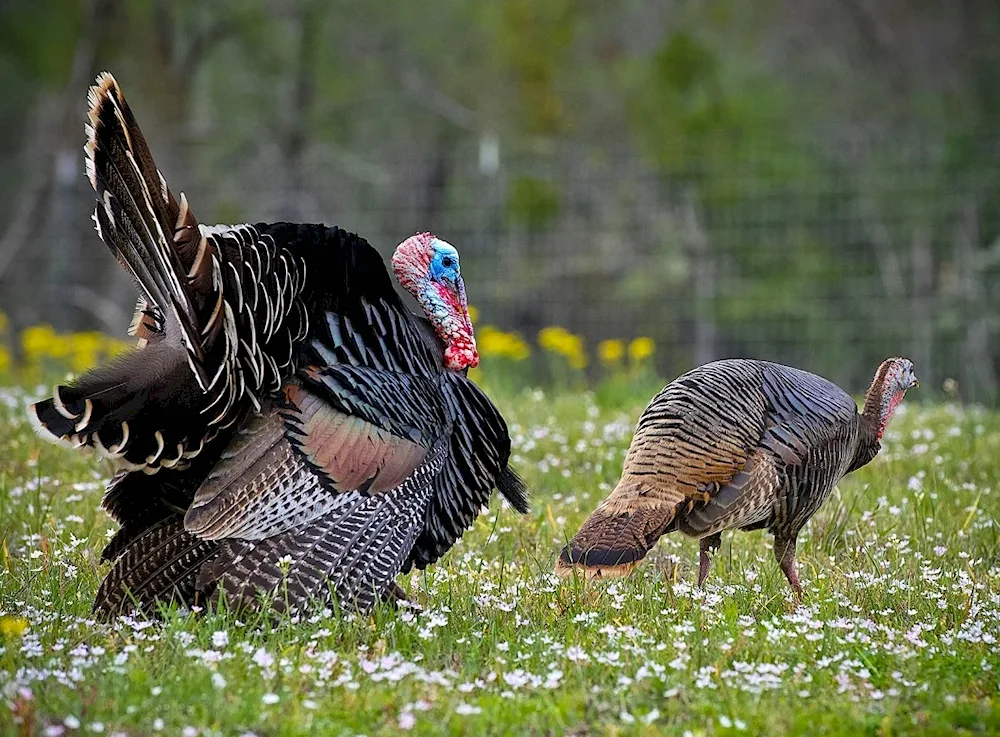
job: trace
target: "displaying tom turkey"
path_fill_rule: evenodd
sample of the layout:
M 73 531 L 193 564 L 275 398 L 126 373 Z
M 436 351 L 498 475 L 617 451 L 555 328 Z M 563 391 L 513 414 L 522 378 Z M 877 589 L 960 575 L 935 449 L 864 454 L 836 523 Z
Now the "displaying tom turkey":
M 623 576 L 632 570 L 663 534 L 677 530 L 701 541 L 698 585 L 706 580 L 712 553 L 720 547 L 723 529 L 768 529 L 774 536 L 774 554 L 794 591 L 802 595 L 794 560 L 797 536 L 843 476 L 869 463 L 880 450 L 880 441 L 890 417 L 908 389 L 918 385 L 910 360 L 892 357 L 879 366 L 860 413 L 852 397 L 830 381 L 801 370 L 769 362 L 737 359 L 713 362 L 691 370 L 666 386 L 642 413 L 624 463 L 621 480 L 562 551 L 555 572 L 567 576 L 576 567 L 588 577 Z
M 29 410 L 36 428 L 47 438 L 117 459 L 123 468 L 111 480 L 102 506 L 122 525 L 102 555 L 114 564 L 98 591 L 94 608 L 105 616 L 136 607 L 150 611 L 171 599 L 189 605 L 223 593 L 229 601 L 254 604 L 262 593 L 274 593 L 273 606 L 283 610 L 319 600 L 367 611 L 381 598 L 397 592 L 396 574 L 436 562 L 474 521 L 496 487 L 519 512 L 527 512 L 526 489 L 508 463 L 510 440 L 502 415 L 465 373 L 479 362 L 456 249 L 426 232 L 400 243 L 392 258 L 394 274 L 425 312 L 419 317 L 405 308 L 378 253 L 362 238 L 335 227 L 284 223 L 209 227 L 198 223 L 183 193 L 177 201 L 160 173 L 115 79 L 105 72 L 90 91 L 85 170 L 98 196 L 94 218 L 99 234 L 139 287 L 140 297 L 131 329 L 141 348 L 60 387 Z

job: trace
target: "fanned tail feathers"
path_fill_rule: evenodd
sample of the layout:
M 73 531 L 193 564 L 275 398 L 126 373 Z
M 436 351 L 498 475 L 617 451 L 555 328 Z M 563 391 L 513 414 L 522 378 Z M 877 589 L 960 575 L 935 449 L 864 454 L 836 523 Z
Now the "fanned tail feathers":
M 304 263 L 249 226 L 207 227 L 198 224 L 183 193 L 177 201 L 156 166 L 139 127 L 114 77 L 104 72 L 89 93 L 90 114 L 87 126 L 86 173 L 98 196 L 94 219 L 100 236 L 137 285 L 141 294 L 129 333 L 137 336 L 142 350 L 125 356 L 67 386 L 56 386 L 53 397 L 30 407 L 31 422 L 43 437 L 75 447 L 89 446 L 123 461 L 124 467 L 152 472 L 162 467 L 184 467 L 219 431 L 232 425 L 250 405 L 258 409 L 261 396 L 280 387 L 282 377 L 291 374 L 293 347 L 308 331 L 307 313 L 300 299 L 305 283 Z
M 202 383 L 208 379 L 205 362 L 223 324 L 216 316 L 221 307 L 222 294 L 213 283 L 219 269 L 212 261 L 218 250 L 202 233 L 183 194 L 178 204 L 155 164 L 142 134 L 118 84 L 110 74 L 104 72 L 90 90 L 88 97 L 90 108 L 85 149 L 87 173 L 98 199 L 94 217 L 99 234 L 125 269 L 133 276 L 145 297 L 146 307 L 155 306 L 167 315 L 167 320 L 176 323 L 180 337 L 193 356 L 192 367 Z

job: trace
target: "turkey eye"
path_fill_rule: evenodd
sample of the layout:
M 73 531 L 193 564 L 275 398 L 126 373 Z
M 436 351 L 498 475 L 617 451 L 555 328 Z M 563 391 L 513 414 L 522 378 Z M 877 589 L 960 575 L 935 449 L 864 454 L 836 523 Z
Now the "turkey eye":
M 453 263 L 453 259 L 449 256 L 447 256 L 442 259 L 442 265 L 447 268 L 452 266 L 454 262 Z

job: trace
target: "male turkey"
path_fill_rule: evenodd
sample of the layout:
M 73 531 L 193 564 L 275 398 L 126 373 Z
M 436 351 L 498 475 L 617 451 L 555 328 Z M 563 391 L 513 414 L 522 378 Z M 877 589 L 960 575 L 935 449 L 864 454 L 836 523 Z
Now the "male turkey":
M 556 565 L 556 573 L 567 576 L 575 566 L 589 577 L 627 575 L 662 535 L 676 530 L 701 540 L 699 586 L 709 573 L 710 555 L 720 546 L 722 529 L 768 529 L 774 536 L 774 554 L 794 591 L 802 595 L 794 563 L 797 535 L 844 475 L 869 463 L 877 455 L 887 422 L 907 389 L 918 385 L 910 360 L 892 357 L 881 364 L 867 393 L 861 414 L 851 396 L 826 379 L 804 371 L 769 362 L 737 359 L 713 362 L 692 370 L 667 385 L 641 414 L 618 484 L 564 548 Z
M 522 513 L 527 511 L 526 489 L 508 465 L 510 442 L 505 422 L 490 400 L 464 375 L 478 360 L 456 249 L 428 233 L 416 234 L 397 247 L 391 263 L 399 283 L 415 297 L 427 319 L 413 314 L 402 303 L 377 252 L 364 239 L 335 227 L 286 223 L 208 227 L 198 224 L 183 194 L 178 202 L 169 190 L 113 77 L 105 72 L 91 90 L 85 166 L 98 200 L 94 217 L 98 233 L 139 286 L 140 298 L 131 328 L 141 348 L 87 374 L 30 408 L 31 419 L 43 437 L 75 447 L 90 447 L 124 466 L 110 483 L 102 505 L 122 525 L 102 555 L 114 564 L 98 591 L 94 609 L 108 616 L 135 606 L 150 611 L 166 600 L 190 604 L 221 593 L 236 603 L 254 603 L 260 593 L 278 592 L 273 606 L 283 610 L 316 599 L 367 610 L 379 599 L 398 592 L 396 574 L 435 563 L 469 527 L 496 487 Z

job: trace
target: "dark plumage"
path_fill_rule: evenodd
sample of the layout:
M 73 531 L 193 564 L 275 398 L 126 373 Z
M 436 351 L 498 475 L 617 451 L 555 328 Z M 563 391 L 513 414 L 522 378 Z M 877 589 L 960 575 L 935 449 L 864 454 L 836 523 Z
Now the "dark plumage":
M 183 195 L 177 201 L 162 178 L 115 80 L 105 73 L 91 91 L 86 170 L 97 194 L 96 222 L 99 234 L 136 282 L 141 294 L 131 329 L 143 348 L 87 374 L 31 408 L 31 418 L 44 436 L 75 447 L 88 446 L 122 463 L 102 503 L 122 527 L 103 553 L 114 564 L 98 592 L 94 608 L 105 615 L 174 600 L 188 604 L 224 593 L 232 602 L 253 603 L 261 593 L 275 593 L 274 606 L 281 609 L 332 599 L 363 611 L 394 591 L 397 573 L 436 562 L 474 521 L 496 487 L 521 512 L 528 510 L 525 487 L 508 465 L 510 442 L 504 419 L 462 369 L 477 361 L 455 249 L 427 233 L 415 236 L 396 249 L 407 286 L 427 309 L 429 320 L 411 313 L 403 304 L 378 253 L 361 238 L 338 228 L 287 223 L 206 227 L 198 224 Z
M 793 562 L 797 535 L 844 475 L 870 462 L 878 452 L 884 427 L 906 389 L 916 385 L 910 361 L 894 357 L 882 363 L 867 394 L 864 410 L 860 414 L 852 397 L 828 380 L 807 372 L 768 362 L 748 360 L 724 360 L 701 366 L 675 379 L 655 397 L 641 415 L 616 489 L 589 517 L 561 554 L 555 570 L 565 576 L 576 566 L 590 576 L 626 575 L 646 555 L 661 535 L 676 530 L 701 540 L 700 585 L 708 574 L 711 552 L 718 548 L 723 529 L 768 529 L 775 537 L 775 555 L 796 593 L 802 593 Z

